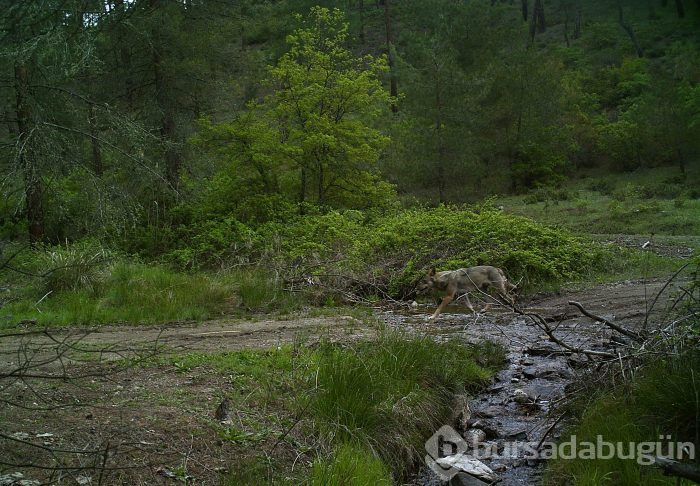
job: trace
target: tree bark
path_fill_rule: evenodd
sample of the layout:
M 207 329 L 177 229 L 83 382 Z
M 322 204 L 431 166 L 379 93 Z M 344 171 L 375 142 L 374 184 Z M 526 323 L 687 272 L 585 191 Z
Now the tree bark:
M 165 173 L 166 179 L 171 186 L 176 189 L 178 187 L 180 163 L 181 163 L 180 155 L 174 145 L 176 144 L 176 124 L 172 105 L 162 71 L 160 54 L 156 48 L 153 52 L 154 82 L 157 102 L 162 114 L 161 133 L 161 137 L 165 145 Z
M 364 10 L 364 0 L 359 0 L 359 8 L 360 28 L 360 32 L 359 34 L 360 42 L 363 46 L 365 42 L 365 33 Z
M 684 6 L 682 0 L 675 0 L 676 10 L 677 8 L 677 13 L 679 18 L 683 18 L 685 17 L 685 13 Z
M 398 91 L 396 74 L 395 69 L 394 49 L 393 40 L 391 10 L 391 4 L 390 0 L 385 0 L 384 3 L 385 23 L 386 29 L 386 39 L 388 54 L 388 59 L 390 74 L 390 95 L 395 99 L 392 102 L 391 108 L 392 112 L 396 113 L 399 111 L 395 101 L 398 96 Z
M 438 152 L 437 156 L 438 160 L 437 169 L 437 177 L 439 197 L 439 202 L 444 204 L 445 200 L 446 175 L 445 177 L 445 151 L 442 132 L 442 104 L 440 74 L 438 67 L 436 65 L 435 91 L 436 93 L 436 118 L 435 122 L 436 132 L 436 138 L 438 146 Z
M 304 206 L 305 205 L 306 189 L 307 180 L 305 167 L 302 166 L 300 169 L 300 182 L 299 205 L 299 214 L 302 215 L 305 213 Z
M 632 42 L 638 57 L 641 58 L 643 57 L 643 51 L 637 40 L 633 29 L 631 25 L 624 20 L 622 4 L 618 1 L 618 21 L 621 26 L 626 32 L 630 38 Z
M 530 30 L 531 41 L 535 41 L 534 40 L 536 33 L 541 33 L 545 32 L 546 28 L 544 13 L 544 9 L 543 5 L 542 0 L 535 0 L 531 19 Z
M 101 177 L 103 174 L 103 162 L 99 140 L 99 135 L 97 126 L 97 122 L 95 114 L 94 105 L 89 105 L 88 120 L 91 138 L 93 169 L 93 171 L 97 177 Z
M 523 21 L 527 21 L 528 19 L 528 0 L 521 0 L 521 5 Z
M 23 172 L 25 187 L 26 209 L 29 228 L 29 236 L 31 244 L 35 244 L 43 239 L 44 233 L 42 199 L 42 186 L 39 172 L 29 150 L 28 140 L 31 129 L 31 113 L 29 105 L 29 86 L 27 68 L 24 63 L 16 63 L 14 69 L 15 80 L 16 108 L 17 124 L 18 128 L 19 164 Z

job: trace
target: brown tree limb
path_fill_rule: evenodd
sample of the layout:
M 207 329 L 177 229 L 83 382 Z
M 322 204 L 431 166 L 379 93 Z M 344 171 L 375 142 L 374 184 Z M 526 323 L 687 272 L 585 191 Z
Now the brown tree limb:
M 629 337 L 638 342 L 641 342 L 645 339 L 640 334 L 622 327 L 604 318 L 595 315 L 586 310 L 579 302 L 573 301 L 568 301 L 569 305 L 575 306 L 580 310 L 582 314 L 596 321 L 604 324 L 616 331 L 620 333 Z

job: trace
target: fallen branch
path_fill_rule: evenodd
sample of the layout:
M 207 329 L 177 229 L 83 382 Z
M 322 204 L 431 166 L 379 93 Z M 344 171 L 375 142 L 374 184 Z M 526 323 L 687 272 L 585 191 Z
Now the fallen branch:
M 629 337 L 638 342 L 644 342 L 644 337 L 638 333 L 622 327 L 602 317 L 594 315 L 585 309 L 579 302 L 573 301 L 568 301 L 569 305 L 575 306 L 580 310 L 582 314 L 598 322 L 600 322 L 606 325 L 612 329 L 620 333 Z
M 696 482 L 700 482 L 700 468 L 690 464 L 682 463 L 663 457 L 653 456 L 654 464 L 664 470 L 666 474 L 680 477 L 691 480 Z

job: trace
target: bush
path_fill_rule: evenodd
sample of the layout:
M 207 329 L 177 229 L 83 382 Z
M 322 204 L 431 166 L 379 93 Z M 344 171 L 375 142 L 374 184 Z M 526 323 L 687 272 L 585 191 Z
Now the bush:
M 369 450 L 365 449 L 360 446 L 348 444 L 342 444 L 331 457 L 321 460 L 317 460 L 313 463 L 312 470 L 311 486 L 356 486 L 379 485 L 391 486 L 393 483 L 390 472 L 386 465 Z
M 697 420 L 699 412 L 698 393 L 700 386 L 696 374 L 687 371 L 700 369 L 700 352 L 693 350 L 685 355 L 662 360 L 652 364 L 637 374 L 631 383 L 612 388 L 587 405 L 579 423 L 562 436 L 562 440 L 568 440 L 569 435 L 576 435 L 577 442 L 595 442 L 598 434 L 606 441 L 614 443 L 621 442 L 627 451 L 628 442 L 658 442 L 660 435 L 672 435 L 672 442 L 695 442 L 700 425 Z M 609 459 L 557 459 L 549 462 L 545 485 L 575 485 L 621 484 L 636 485 L 676 484 L 674 478 L 664 476 L 660 469 L 647 465 L 640 465 L 633 459 L 623 459 L 615 457 Z
M 319 351 L 318 372 L 314 378 L 319 389 L 311 399 L 310 409 L 322 434 L 342 443 L 359 443 L 364 449 L 374 450 L 392 470 L 401 474 L 407 472 L 407 467 L 422 458 L 425 438 L 429 436 L 449 419 L 451 412 L 451 398 L 457 391 L 479 387 L 487 382 L 491 372 L 477 365 L 475 359 L 480 347 L 469 348 L 458 342 L 440 344 L 428 338 L 407 338 L 395 332 L 380 336 L 377 343 L 360 343 L 348 349 L 326 343 Z M 491 350 L 487 353 L 496 360 L 504 356 Z
M 77 290 L 82 289 L 93 290 L 101 282 L 105 275 L 105 268 L 110 256 L 109 252 L 97 244 L 89 242 L 70 244 L 66 243 L 65 246 L 43 247 L 38 255 L 37 267 L 37 273 L 43 274 L 43 286 L 45 292 L 57 292 L 67 290 Z
M 576 278 L 602 264 L 605 254 L 600 248 L 561 229 L 555 229 L 538 224 L 529 219 L 508 214 L 489 208 L 463 208 L 443 206 L 433 209 L 414 209 L 387 216 L 367 216 L 365 222 L 341 213 L 334 212 L 318 217 L 301 218 L 286 225 L 266 226 L 267 235 L 260 240 L 279 242 L 279 262 L 299 261 L 301 267 L 322 275 L 335 274 L 342 275 L 332 286 L 353 286 L 355 292 L 366 295 L 382 291 L 400 298 L 410 295 L 414 283 L 430 267 L 451 268 L 487 264 L 504 268 L 514 280 L 522 278 L 526 285 Z

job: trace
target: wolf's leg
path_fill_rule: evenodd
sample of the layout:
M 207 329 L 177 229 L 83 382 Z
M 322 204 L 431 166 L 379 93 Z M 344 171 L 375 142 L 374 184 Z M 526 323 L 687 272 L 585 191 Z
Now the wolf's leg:
M 511 288 L 515 288 L 516 287 L 509 283 L 505 280 L 501 280 L 498 284 L 498 291 L 502 298 L 507 302 L 511 304 L 511 306 L 515 304 L 515 300 L 513 296 L 511 296 L 509 292 Z
M 464 295 L 467 305 L 467 306 L 473 314 L 475 312 L 474 308 L 469 299 L 468 293 L 465 293 Z
M 429 319 L 435 319 L 448 304 L 453 300 L 454 296 L 455 295 L 448 295 L 444 297 L 443 298 L 440 304 L 434 313 Z

